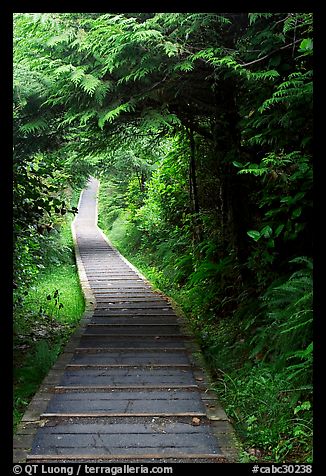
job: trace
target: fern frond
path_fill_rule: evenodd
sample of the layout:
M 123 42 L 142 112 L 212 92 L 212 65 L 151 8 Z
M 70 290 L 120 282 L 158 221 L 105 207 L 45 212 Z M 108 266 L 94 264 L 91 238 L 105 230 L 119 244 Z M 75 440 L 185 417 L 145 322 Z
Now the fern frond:
M 91 96 L 92 96 L 97 88 L 101 85 L 101 81 L 97 78 L 94 76 L 90 74 L 86 74 L 82 76 L 81 76 L 79 82 L 77 79 L 77 82 L 85 92 Z
M 274 14 L 270 13 L 248 13 L 249 23 L 251 25 L 255 23 L 258 19 L 263 18 L 269 18 Z
M 54 70 L 53 74 L 55 78 L 59 77 L 61 74 L 65 73 L 69 73 L 74 70 L 74 68 L 72 64 L 63 64 Z
M 182 50 L 183 49 L 181 45 L 174 43 L 173 43 L 170 41 L 166 41 L 162 44 L 163 46 L 164 51 L 168 57 L 176 56 L 180 54 Z
M 248 76 L 250 79 L 257 80 L 271 80 L 280 76 L 280 74 L 275 70 L 267 70 L 269 71 L 252 72 L 248 72 Z
M 135 41 L 143 43 L 146 42 L 151 42 L 159 40 L 161 41 L 163 38 L 163 36 L 161 32 L 153 29 L 143 30 L 140 29 L 134 33 L 133 37 Z M 144 26 L 140 25 L 141 29 L 142 28 Z
M 188 60 L 187 60 L 173 66 L 174 71 L 181 71 L 186 72 L 191 71 L 194 69 L 194 65 L 192 61 Z
M 135 108 L 135 102 L 131 100 L 128 102 L 120 105 L 113 109 L 111 109 L 105 113 L 102 113 L 99 118 L 98 123 L 99 126 L 102 130 L 106 122 L 110 122 L 111 123 L 116 119 L 119 117 L 122 112 L 129 112 L 134 110 Z
M 27 123 L 26 123 L 20 127 L 21 132 L 29 134 L 32 134 L 38 131 L 45 130 L 48 126 L 47 122 L 42 118 L 38 118 L 34 120 Z
M 78 120 L 79 121 L 83 114 L 82 112 L 77 112 L 77 113 L 72 110 L 68 110 L 64 117 L 66 118 L 59 123 L 58 127 L 61 128 L 65 127 L 67 124 L 69 125 Z
M 101 105 L 106 96 L 108 92 L 112 91 L 112 90 L 114 86 L 112 82 L 108 81 L 101 81 L 97 88 L 95 90 L 94 96 L 97 103 Z
M 70 28 L 64 31 L 58 35 L 52 37 L 47 41 L 47 45 L 50 46 L 55 46 L 60 43 L 67 43 L 71 41 L 75 36 L 76 34 L 75 30 Z
M 85 76 L 85 72 L 83 68 L 82 67 L 78 67 L 73 70 L 73 71 L 70 78 L 72 82 L 76 85 L 78 85 L 81 81 L 84 76 Z
M 93 109 L 90 110 L 84 113 L 80 116 L 80 122 L 83 126 L 84 125 L 93 117 L 95 117 L 97 116 L 97 112 Z

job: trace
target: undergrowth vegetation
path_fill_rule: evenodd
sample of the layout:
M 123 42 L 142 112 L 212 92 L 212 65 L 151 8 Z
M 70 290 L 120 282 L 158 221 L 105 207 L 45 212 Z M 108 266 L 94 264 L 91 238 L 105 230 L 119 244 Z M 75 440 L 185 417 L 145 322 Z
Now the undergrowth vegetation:
M 46 235 L 42 235 L 40 246 L 42 250 L 41 255 L 33 256 L 33 261 L 38 256 L 35 278 L 29 281 L 29 287 L 25 285 L 21 293 L 18 287 L 14 296 L 15 301 L 13 329 L 14 335 L 14 429 L 16 428 L 30 400 L 37 390 L 40 384 L 56 360 L 77 324 L 84 310 L 84 300 L 80 286 L 74 258 L 74 251 L 70 228 L 72 217 L 70 216 L 57 222 L 56 228 Z M 30 246 L 37 248 L 38 243 L 30 240 Z M 77 195 L 75 191 L 73 198 L 75 202 Z

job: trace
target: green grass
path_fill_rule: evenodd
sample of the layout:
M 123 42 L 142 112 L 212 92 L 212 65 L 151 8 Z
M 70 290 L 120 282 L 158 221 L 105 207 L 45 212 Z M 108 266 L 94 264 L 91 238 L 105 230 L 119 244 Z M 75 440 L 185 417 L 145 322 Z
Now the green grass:
M 64 264 L 56 266 L 52 266 L 47 269 L 39 276 L 39 280 L 37 284 L 33 286 L 29 293 L 25 302 L 25 309 L 28 311 L 38 310 L 41 315 L 45 315 L 51 318 L 55 318 L 59 323 L 70 324 L 76 324 L 84 308 L 83 298 L 79 283 L 76 266 L 71 264 Z
M 56 360 L 75 329 L 84 311 L 84 299 L 80 286 L 74 258 L 73 242 L 70 230 L 70 225 L 73 217 L 69 216 L 63 222 L 59 231 L 54 231 L 51 236 L 44 240 L 45 266 L 39 274 L 20 304 L 15 310 L 14 321 L 14 398 L 13 421 L 15 431 L 29 402 L 38 389 L 42 381 Z M 78 200 L 75 192 L 74 203 Z

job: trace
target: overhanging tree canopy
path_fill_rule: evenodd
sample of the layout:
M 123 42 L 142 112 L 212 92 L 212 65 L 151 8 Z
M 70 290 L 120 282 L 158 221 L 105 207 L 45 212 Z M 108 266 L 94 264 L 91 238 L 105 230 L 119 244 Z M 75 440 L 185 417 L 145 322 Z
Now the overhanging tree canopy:
M 44 150 L 66 147 L 75 156 L 106 153 L 110 147 L 109 138 L 137 130 L 147 135 L 156 132 L 162 135 L 185 128 L 188 132 L 191 158 L 190 177 L 195 212 L 200 210 L 196 183 L 195 153 L 192 134 L 209 142 L 215 158 L 213 163 L 220 190 L 220 228 L 225 231 L 225 244 L 230 240 L 237 246 L 236 231 L 232 225 L 237 208 L 241 207 L 243 191 L 237 200 L 234 190 L 242 187 L 236 166 L 253 175 L 276 174 L 279 167 L 304 172 L 304 165 L 310 154 L 312 95 L 311 61 L 312 43 L 312 13 L 259 13 L 221 14 L 217 13 L 106 14 L 15 14 L 15 113 L 17 117 L 16 148 L 29 147 L 36 135 L 38 148 Z

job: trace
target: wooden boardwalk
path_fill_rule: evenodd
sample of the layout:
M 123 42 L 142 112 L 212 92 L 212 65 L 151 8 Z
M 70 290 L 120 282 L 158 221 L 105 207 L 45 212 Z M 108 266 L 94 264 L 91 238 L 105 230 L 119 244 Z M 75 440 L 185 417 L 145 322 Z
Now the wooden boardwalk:
M 78 269 L 87 305 L 81 324 L 62 355 L 45 380 L 24 416 L 14 441 L 14 462 L 60 462 L 64 461 L 105 462 L 137 461 L 148 462 L 225 462 L 234 461 L 236 454 L 234 434 L 225 414 L 210 390 L 207 377 L 198 364 L 199 349 L 185 330 L 183 320 L 176 315 L 168 299 L 153 290 L 148 282 L 110 244 L 97 225 L 97 180 L 91 178 L 81 197 L 78 215 L 73 224 Z

